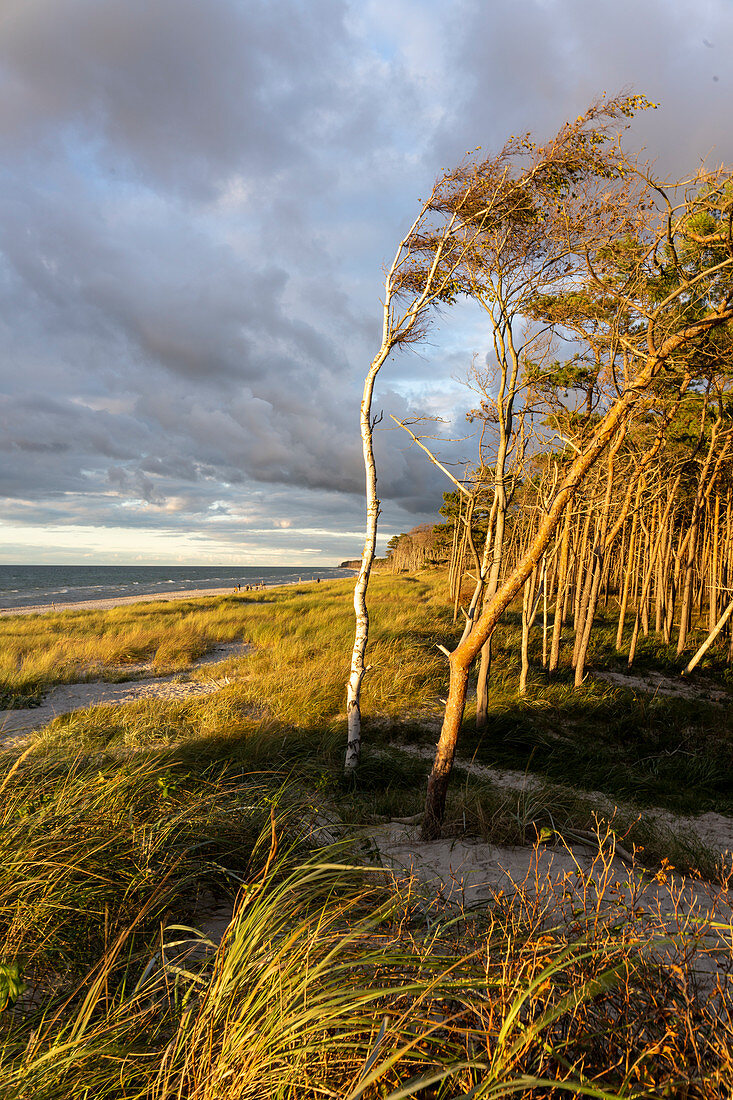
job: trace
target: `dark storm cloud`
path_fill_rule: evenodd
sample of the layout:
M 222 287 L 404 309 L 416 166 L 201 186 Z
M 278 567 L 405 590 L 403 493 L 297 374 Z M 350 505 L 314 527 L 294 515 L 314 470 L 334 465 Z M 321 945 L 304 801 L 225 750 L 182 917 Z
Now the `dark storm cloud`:
M 183 2 L 127 3 L 16 4 L 6 10 L 0 47 L 4 99 L 0 111 L 0 130 L 17 155 L 0 181 L 0 240 L 5 268 L 5 313 L 28 320 L 22 337 L 13 325 L 4 332 L 5 354 L 26 360 L 25 368 L 9 376 L 7 389 L 15 396 L 3 487 L 10 497 L 34 498 L 107 486 L 120 497 L 156 504 L 180 494 L 177 479 L 188 478 L 210 497 L 249 480 L 358 494 L 363 480 L 354 421 L 358 390 L 348 360 L 370 326 L 335 275 L 339 260 L 308 208 L 330 199 L 345 152 L 358 147 L 367 159 L 375 156 L 376 112 L 368 55 L 361 59 L 362 81 L 355 78 L 341 4 Z M 411 494 L 426 480 L 419 463 L 398 456 L 384 488 Z M 44 413 L 28 389 L 59 393 L 56 406 Z M 59 454 L 53 470 L 45 471 L 41 455 Z M 336 141 L 339 155 L 328 167 L 328 144 Z M 118 522 L 140 522 L 128 511 Z
M 6 0 L 1 18 L 0 129 L 7 141 L 24 147 L 29 137 L 50 143 L 68 140 L 69 131 L 101 148 L 101 168 L 125 170 L 128 166 L 171 190 L 190 188 L 202 194 L 211 191 L 225 175 L 241 170 L 263 176 L 296 162 L 308 153 L 303 137 L 321 141 L 340 122 L 332 101 L 334 79 L 341 81 L 347 99 L 347 38 L 343 26 L 344 5 L 332 0 L 311 0 L 307 5 L 279 0 L 122 0 L 65 0 Z
M 531 129 L 545 137 L 602 91 L 631 85 L 663 104 L 635 127 L 632 144 L 644 140 L 666 170 L 685 171 L 715 144 L 717 159 L 733 159 L 729 117 L 731 81 L 725 60 L 733 50 L 733 6 L 718 0 L 694 9 L 690 0 L 585 4 L 578 0 L 308 0 L 6 0 L 0 11 L 0 335 L 3 381 L 0 489 L 8 522 L 186 532 L 233 546 L 249 531 L 252 545 L 277 547 L 329 544 L 329 531 L 349 532 L 344 556 L 357 553 L 364 481 L 356 422 L 363 374 L 378 341 L 380 273 L 435 175 L 477 145 L 498 146 L 509 133 Z M 377 390 L 375 406 L 402 418 L 417 411 L 448 418 L 434 433 L 460 438 L 470 397 L 452 380 L 487 350 L 485 323 L 460 308 L 440 319 L 422 350 L 393 357 Z M 430 517 L 448 483 L 398 428 L 376 435 L 385 535 Z M 454 462 L 474 457 L 466 440 L 443 449 Z
M 49 494 L 94 488 L 95 480 L 84 470 L 87 465 L 99 466 L 102 462 L 135 461 L 147 434 L 135 418 L 114 416 L 77 406 L 70 402 L 46 396 L 23 394 L 9 397 L 0 395 L 0 492 L 9 497 L 38 498 Z

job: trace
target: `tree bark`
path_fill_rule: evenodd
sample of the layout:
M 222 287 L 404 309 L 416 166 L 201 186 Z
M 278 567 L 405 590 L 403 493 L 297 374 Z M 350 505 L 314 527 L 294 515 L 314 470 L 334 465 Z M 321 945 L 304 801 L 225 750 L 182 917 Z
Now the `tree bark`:
M 373 425 L 371 419 L 371 406 L 375 379 L 388 354 L 388 349 L 383 346 L 378 355 L 372 363 L 365 381 L 360 413 L 360 423 L 366 482 L 366 522 L 365 541 L 360 570 L 354 590 L 355 634 L 347 691 L 347 744 L 344 771 L 346 777 L 352 776 L 359 764 L 361 747 L 361 713 L 360 706 L 362 681 L 366 670 L 365 657 L 369 628 L 369 618 L 366 597 L 370 573 L 376 550 L 377 529 L 380 504 L 377 494 L 377 479 L 373 448 Z
M 663 541 L 666 537 L 668 519 L 673 507 L 676 492 L 681 480 L 681 474 L 678 474 L 672 487 L 669 491 L 664 513 L 660 518 L 656 532 L 655 540 L 646 572 L 643 579 L 642 590 L 642 601 L 646 599 L 651 586 L 656 564 L 660 557 Z M 637 609 L 628 656 L 628 667 L 632 666 L 634 660 L 639 631 L 640 619 L 639 611 Z
M 641 487 L 640 483 L 627 550 L 625 558 L 626 563 L 624 570 L 623 588 L 621 598 L 615 646 L 617 651 L 621 651 L 623 634 L 628 603 L 629 592 L 633 569 L 633 559 L 638 521 L 638 512 L 639 498 Z M 625 557 L 622 552 L 622 563 Z
M 708 650 L 712 645 L 727 623 L 733 615 L 733 601 L 731 601 L 713 629 L 682 672 L 682 675 L 688 675 L 696 666 Z
M 572 520 L 572 512 L 568 509 L 565 520 L 561 542 L 557 587 L 548 669 L 550 673 L 554 672 L 558 665 L 563 617 L 568 581 L 568 567 L 570 532 Z

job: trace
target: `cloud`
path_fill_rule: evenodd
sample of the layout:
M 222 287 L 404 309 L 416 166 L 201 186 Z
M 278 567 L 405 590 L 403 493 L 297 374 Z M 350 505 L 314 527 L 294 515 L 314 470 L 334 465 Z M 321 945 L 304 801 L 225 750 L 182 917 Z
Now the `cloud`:
M 580 0 L 497 0 L 489 6 L 472 0 L 459 0 L 454 9 L 457 30 L 445 46 L 462 78 L 456 82 L 457 110 L 435 130 L 435 153 L 450 163 L 475 144 L 498 147 L 509 134 L 532 131 L 545 138 L 604 92 L 613 94 L 630 87 L 661 106 L 636 120 L 628 140 L 632 147 L 645 146 L 662 173 L 682 176 L 694 171 L 703 156 L 711 152 L 714 163 L 733 160 L 733 134 L 725 121 L 733 89 L 733 76 L 703 41 L 707 38 L 727 57 L 733 49 L 733 8 L 727 0 L 709 0 L 703 6 L 692 0 L 598 0 L 591 5 Z
M 18 545 L 13 530 L 74 528 L 165 533 L 189 554 L 213 545 L 250 545 L 285 553 L 331 546 L 325 532 L 345 533 L 344 557 L 357 553 L 364 481 L 357 425 L 363 377 L 379 339 L 381 271 L 436 174 L 478 145 L 497 146 L 511 133 L 532 130 L 544 138 L 601 92 L 631 85 L 663 105 L 635 123 L 628 140 L 646 144 L 664 172 L 687 172 L 714 146 L 713 159 L 733 159 L 728 113 L 732 79 L 723 61 L 733 50 L 733 10 L 727 0 L 651 0 L 647 3 L 567 0 L 315 0 L 104 0 L 7 0 L 0 13 L 0 132 L 5 156 L 0 181 L 1 492 L 9 547 Z M 461 306 L 438 319 L 424 347 L 391 358 L 378 383 L 374 406 L 400 417 L 422 413 L 445 418 L 436 445 L 451 462 L 471 460 L 471 443 L 460 439 L 468 397 L 456 380 L 488 346 L 481 314 Z M 433 516 L 448 483 L 398 428 L 376 434 L 383 530 L 387 536 Z
M 209 193 L 235 171 L 262 177 L 300 160 L 309 150 L 302 136 L 323 139 L 336 124 L 331 102 L 333 77 L 345 81 L 347 56 L 342 4 L 315 0 L 307 6 L 275 0 L 251 0 L 245 5 L 228 0 L 114 0 L 101 4 L 94 0 L 7 0 L 2 19 L 0 129 L 6 140 L 22 147 L 31 138 L 53 144 L 75 138 L 99 148 L 100 166 L 109 171 L 133 172 L 169 190 L 189 190 L 198 195 Z

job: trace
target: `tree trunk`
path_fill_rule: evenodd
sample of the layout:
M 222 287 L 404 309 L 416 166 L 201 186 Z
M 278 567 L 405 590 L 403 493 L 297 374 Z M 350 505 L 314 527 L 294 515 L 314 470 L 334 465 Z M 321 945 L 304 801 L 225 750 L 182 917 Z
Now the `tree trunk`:
M 709 631 L 713 630 L 718 618 L 719 596 L 720 516 L 720 493 L 716 490 L 713 520 L 710 586 L 708 610 L 709 618 Z
M 560 559 L 558 569 L 558 580 L 548 670 L 551 674 L 558 668 L 561 635 L 568 582 L 568 566 L 570 531 L 572 516 L 569 508 L 564 522 L 560 551 Z
M 640 575 L 645 575 L 650 552 L 650 542 L 651 536 L 650 531 L 643 522 L 643 515 L 640 519 L 642 531 L 640 562 Z M 639 605 L 640 609 L 642 631 L 647 638 L 649 634 L 649 611 L 648 588 L 642 591 Z
M 488 703 L 489 693 L 488 688 L 491 665 L 491 652 L 492 634 L 482 646 L 477 682 L 476 723 L 476 729 L 481 731 L 486 728 L 488 721 Z
M 542 601 L 543 599 L 543 627 L 542 650 L 542 667 L 546 670 L 548 663 L 548 581 L 547 570 L 546 567 L 543 576 Z
M 587 514 L 583 529 L 580 545 L 575 564 L 575 593 L 573 623 L 573 631 L 577 633 L 579 626 L 585 579 L 584 570 L 589 531 L 592 515 L 592 507 L 588 504 Z M 573 665 L 575 660 L 575 648 L 574 646 Z
M 360 423 L 366 481 L 366 533 L 361 565 L 354 592 L 354 606 L 356 625 L 349 679 L 347 683 L 347 745 L 344 772 L 347 777 L 352 776 L 359 764 L 361 745 L 361 713 L 360 709 L 361 687 L 366 668 L 364 660 L 368 638 L 369 620 L 366 597 L 370 573 L 375 554 L 378 520 L 380 504 L 377 494 L 377 479 L 373 448 L 373 426 L 371 418 L 371 407 L 375 378 L 389 352 L 383 347 L 373 362 L 366 378 L 361 406 Z
M 344 774 L 351 777 L 359 764 L 361 744 L 361 719 L 360 704 L 362 680 L 366 670 L 364 661 L 368 638 L 369 624 L 366 597 L 371 567 L 375 556 L 379 503 L 376 493 L 377 479 L 373 448 L 373 426 L 371 409 L 374 385 L 377 374 L 393 349 L 410 338 L 426 310 L 440 300 L 455 271 L 465 255 L 459 244 L 458 256 L 451 259 L 446 270 L 440 270 L 446 250 L 450 249 L 455 227 L 462 224 L 457 211 L 452 212 L 438 234 L 432 260 L 419 288 L 400 316 L 393 314 L 395 280 L 410 253 L 412 236 L 429 210 L 438 186 L 437 182 L 417 217 L 398 247 L 385 279 L 384 290 L 381 346 L 371 365 L 365 379 L 360 412 L 360 426 L 365 472 L 366 496 L 366 529 L 362 561 L 354 592 L 355 634 L 347 691 L 347 745 Z
M 492 599 L 488 601 L 471 634 L 454 650 L 449 659 L 450 677 L 448 698 L 435 758 L 429 781 L 422 832 L 424 840 L 439 837 L 445 810 L 445 799 L 456 746 L 464 713 L 469 669 L 472 662 L 509 605 L 538 563 L 577 489 L 609 442 L 622 427 L 631 407 L 658 369 L 657 359 L 649 361 L 633 387 L 628 388 L 617 400 L 597 427 L 585 450 L 577 456 L 549 508 L 526 552 Z
M 424 839 L 434 839 L 440 835 L 442 823 L 444 818 L 446 796 L 455 753 L 458 733 L 462 723 L 467 690 L 470 661 L 459 664 L 451 662 L 449 691 L 444 715 L 443 728 L 428 783 L 422 833 Z
M 610 505 L 611 501 L 616 457 L 625 436 L 625 429 L 621 429 L 608 454 L 606 485 L 597 539 L 592 552 L 590 575 L 591 581 L 589 595 L 585 612 L 585 619 L 581 618 L 581 626 L 580 641 L 575 659 L 575 687 L 581 686 L 584 678 L 585 663 L 604 570 L 605 556 L 611 540 L 607 538 Z M 620 526 L 624 523 L 625 514 L 620 517 Z
M 521 624 L 522 629 L 521 638 L 521 666 L 518 693 L 522 697 L 526 692 L 527 678 L 529 666 L 528 651 L 530 621 L 534 599 L 534 594 L 536 570 L 530 576 L 524 586 L 523 593 Z
M 633 569 L 633 559 L 638 521 L 638 507 L 639 499 L 637 494 L 637 506 L 634 513 L 626 557 L 626 566 L 624 570 L 624 576 L 615 646 L 617 651 L 621 650 L 623 634 L 628 603 L 630 586 Z M 625 555 L 622 554 L 622 562 Z
M 715 626 L 683 671 L 682 676 L 687 675 L 693 670 L 721 632 L 733 614 L 733 601 L 731 601 Z
M 676 492 L 682 477 L 679 473 L 673 485 L 669 491 L 666 507 L 663 515 L 658 523 L 655 540 L 646 572 L 643 579 L 642 590 L 642 601 L 647 599 L 654 574 L 656 563 L 661 555 L 663 541 L 666 537 L 668 519 L 673 506 Z M 637 609 L 628 656 L 628 667 L 632 666 L 634 660 L 639 631 L 640 615 Z

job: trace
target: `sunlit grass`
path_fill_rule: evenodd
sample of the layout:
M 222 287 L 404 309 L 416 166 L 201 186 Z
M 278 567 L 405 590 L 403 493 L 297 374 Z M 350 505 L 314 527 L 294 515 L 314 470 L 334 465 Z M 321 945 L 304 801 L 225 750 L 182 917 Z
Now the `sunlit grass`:
M 633 906 L 611 891 L 595 909 L 572 905 L 549 920 L 550 882 L 476 912 L 438 911 L 417 882 L 393 884 L 384 871 L 347 869 L 367 856 L 359 841 L 324 852 L 321 821 L 359 825 L 420 811 L 447 680 L 446 661 L 435 646 L 456 636 L 439 573 L 415 578 L 376 576 L 371 590 L 372 634 L 364 695 L 365 755 L 355 783 L 342 782 L 344 688 L 353 629 L 349 582 L 118 609 L 1 621 L 6 696 L 88 676 L 118 678 L 138 665 L 218 680 L 222 688 L 207 696 L 92 707 L 58 718 L 39 735 L 0 795 L 0 1009 L 4 980 L 25 982 L 25 991 L 0 1014 L 1 1093 L 7 1097 L 225 1100 L 315 1097 L 560 1096 L 566 1090 L 605 1096 L 724 1096 L 733 1082 L 730 991 L 695 988 L 696 929 Z M 539 667 L 539 639 L 532 637 L 529 693 L 518 698 L 517 621 L 512 613 L 495 640 L 489 731 L 477 737 L 469 703 L 447 814 L 448 833 L 469 833 L 492 844 L 530 844 L 547 827 L 555 838 L 595 827 L 597 795 L 692 808 L 728 805 L 730 737 L 728 712 L 703 700 L 664 699 L 589 679 L 579 692 L 570 685 L 567 659 L 551 681 Z M 635 820 L 634 802 L 613 817 L 614 833 L 653 869 L 671 861 L 722 878 L 714 856 L 693 840 Z M 202 926 L 212 905 L 225 911 L 243 885 L 234 918 L 221 946 L 204 944 L 188 959 L 177 924 Z M 248 642 L 246 655 L 196 669 L 195 660 L 221 642 Z M 512 768 L 533 782 L 507 788 L 478 773 L 478 767 Z M 674 667 L 671 655 L 641 648 L 640 667 Z M 611 833 L 607 834 L 588 880 L 602 881 Z M 279 850 L 268 865 L 269 817 L 274 808 Z M 601 632 L 597 660 L 609 659 L 607 630 Z M 404 744 L 427 750 L 424 757 L 399 750 Z M 590 887 L 577 881 L 574 898 Z
M 251 694 L 266 698 L 271 711 L 296 722 L 298 708 L 307 721 L 312 714 L 331 715 L 340 705 L 348 669 L 348 638 L 354 632 L 350 582 L 284 588 L 246 595 L 131 605 L 102 612 L 66 612 L 62 614 L 7 617 L 0 620 L 0 686 L 7 705 L 19 705 L 23 699 L 35 699 L 51 685 L 89 678 L 120 678 L 130 666 L 148 661 L 160 673 L 185 669 L 219 642 L 252 642 L 255 650 L 248 662 L 245 680 L 258 686 Z M 447 613 L 435 578 L 417 579 L 410 584 L 387 577 L 376 577 L 371 598 L 380 605 L 369 658 L 373 668 L 365 689 L 367 706 L 377 700 L 390 712 L 407 702 L 427 700 L 446 672 L 435 648 L 436 622 L 442 635 Z
M 0 700 L 6 706 L 38 701 L 43 691 L 56 684 L 93 679 L 122 679 L 134 672 L 137 665 L 149 664 L 156 673 L 169 673 L 185 668 L 219 642 L 240 641 L 242 627 L 223 602 L 221 607 L 196 608 L 189 602 L 173 604 L 139 604 L 102 612 L 67 612 L 59 614 L 7 617 L 0 620 Z
M 165 884 L 152 885 L 140 911 L 106 938 L 101 953 L 88 952 L 86 975 L 74 985 L 43 982 L 0 1017 L 0 1068 L 6 1097 L 124 1097 L 128 1100 L 256 1100 L 334 1096 L 345 1098 L 549 1097 L 570 1094 L 608 1097 L 723 1096 L 733 1081 L 730 989 L 723 971 L 698 990 L 694 975 L 706 950 L 683 902 L 661 910 L 633 867 L 621 894 L 612 885 L 613 836 L 599 830 L 593 866 L 558 883 L 541 874 L 483 911 L 440 911 L 414 880 L 395 882 L 383 870 L 344 863 L 345 847 L 311 853 L 292 845 L 298 819 L 293 806 L 257 838 L 249 836 L 250 859 L 235 907 L 219 943 L 169 919 L 155 932 L 147 930 Z M 261 812 L 273 804 L 252 790 L 251 797 Z M 720 928 L 717 951 L 724 954 L 727 929 Z

